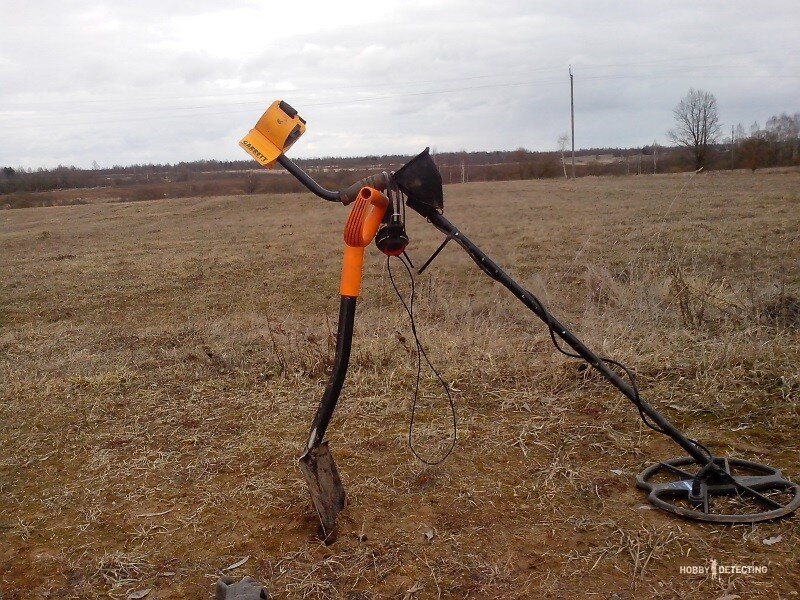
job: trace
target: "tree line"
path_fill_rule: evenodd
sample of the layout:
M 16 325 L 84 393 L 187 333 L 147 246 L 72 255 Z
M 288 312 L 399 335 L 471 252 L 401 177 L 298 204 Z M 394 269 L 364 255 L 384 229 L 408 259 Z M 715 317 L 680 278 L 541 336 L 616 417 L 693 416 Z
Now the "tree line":
M 675 125 L 667 134 L 673 145 L 666 147 L 655 144 L 636 149 L 596 148 L 575 151 L 580 160 L 576 175 L 613 175 L 674 172 L 704 168 L 720 169 L 746 168 L 754 171 L 759 168 L 800 164 L 800 113 L 773 115 L 761 126 L 756 122 L 747 129 L 740 123 L 733 128 L 730 136 L 723 136 L 717 100 L 711 92 L 691 89 L 674 109 Z M 174 196 L 300 191 L 298 185 L 278 171 L 269 172 L 257 169 L 249 158 L 235 161 L 206 160 L 168 164 L 140 164 L 107 168 L 82 169 L 70 166 L 34 170 L 7 166 L 0 169 L 0 194 L 33 193 L 82 188 L 116 188 L 118 197 L 135 200 Z M 446 183 L 544 178 L 566 176 L 565 137 L 561 136 L 559 152 L 536 152 L 521 148 L 512 151 L 434 152 L 434 157 Z M 302 167 L 311 171 L 325 184 L 334 187 L 351 182 L 361 175 L 380 170 L 393 170 L 404 164 L 411 157 L 395 154 L 354 157 L 331 157 L 296 160 Z
M 723 140 L 718 104 L 714 94 L 703 90 L 691 89 L 674 109 L 675 126 L 668 132 L 668 136 L 676 145 L 685 149 L 692 156 L 695 170 L 710 166 L 711 153 L 727 147 L 729 158 L 729 168 L 744 167 L 754 171 L 761 167 L 797 165 L 800 151 L 800 111 L 791 115 L 784 113 L 770 117 L 762 129 L 757 122 L 752 124 L 748 135 L 741 123 L 731 129 L 731 136 Z

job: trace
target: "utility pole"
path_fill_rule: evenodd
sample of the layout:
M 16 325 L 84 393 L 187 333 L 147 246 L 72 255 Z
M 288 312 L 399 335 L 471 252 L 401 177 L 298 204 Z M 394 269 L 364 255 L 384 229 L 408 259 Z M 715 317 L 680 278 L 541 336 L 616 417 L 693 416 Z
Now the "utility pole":
M 574 90 L 572 69 L 571 71 L 571 64 L 569 67 L 570 89 L 571 118 L 571 150 L 572 156 L 571 173 L 573 180 L 575 177 L 575 138 L 574 115 Z
M 731 129 L 731 151 L 730 149 L 731 157 L 731 170 L 734 170 L 735 160 L 735 153 L 734 149 L 735 145 L 734 132 L 734 127 L 732 124 Z
M 466 169 L 465 162 L 462 158 L 461 169 L 461 183 L 465 183 L 466 181 Z

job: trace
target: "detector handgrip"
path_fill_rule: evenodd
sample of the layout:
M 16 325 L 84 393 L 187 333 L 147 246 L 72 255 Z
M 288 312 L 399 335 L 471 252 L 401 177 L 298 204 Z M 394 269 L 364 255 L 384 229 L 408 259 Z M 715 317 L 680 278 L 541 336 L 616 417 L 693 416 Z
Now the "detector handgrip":
M 365 247 L 371 242 L 380 226 L 389 203 L 388 198 L 378 190 L 370 187 L 363 187 L 359 192 L 346 222 L 344 230 L 344 238 L 345 246 L 340 286 L 340 296 L 355 297 L 359 295 L 364 252 Z
M 387 189 L 389 185 L 390 175 L 386 172 L 382 172 L 377 174 L 369 176 L 339 191 L 340 200 L 344 205 L 348 205 L 355 201 L 363 187 L 368 187 L 378 191 L 383 191 Z
M 344 233 L 344 241 L 347 246 L 364 248 L 372 241 L 380 225 L 389 202 L 387 197 L 376 189 L 369 187 L 362 187 L 355 203 L 345 224 Z

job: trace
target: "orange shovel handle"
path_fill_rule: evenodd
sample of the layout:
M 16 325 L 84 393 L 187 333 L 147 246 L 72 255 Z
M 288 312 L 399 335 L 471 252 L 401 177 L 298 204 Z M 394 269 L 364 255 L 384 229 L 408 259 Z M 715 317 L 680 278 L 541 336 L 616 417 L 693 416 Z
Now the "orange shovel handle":
M 363 187 L 354 202 L 351 211 L 345 224 L 344 235 L 345 248 L 340 285 L 340 294 L 344 296 L 355 297 L 359 296 L 364 252 L 365 247 L 371 242 L 380 226 L 389 203 L 388 198 L 378 190 L 368 187 Z

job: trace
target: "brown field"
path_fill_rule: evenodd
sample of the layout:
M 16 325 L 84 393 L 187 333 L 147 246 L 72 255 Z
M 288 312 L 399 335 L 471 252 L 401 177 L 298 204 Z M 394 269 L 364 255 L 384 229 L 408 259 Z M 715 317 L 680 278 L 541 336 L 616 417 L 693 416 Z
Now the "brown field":
M 488 280 L 454 244 L 418 280 L 418 326 L 430 357 L 452 387 L 460 417 L 456 452 L 440 466 L 426 468 L 409 453 L 406 438 L 415 365 L 408 322 L 388 282 L 383 257 L 370 247 L 349 375 L 329 436 L 349 497 L 337 544 L 326 547 L 316 540 L 312 509 L 296 463 L 332 359 L 344 208 L 299 194 L 237 196 L 0 211 L 0 598 L 119 598 L 150 588 L 149 598 L 210 598 L 213 583 L 228 566 L 250 556 L 231 576 L 251 575 L 267 583 L 274 598 L 687 598 L 795 598 L 800 588 L 800 531 L 797 517 L 755 526 L 704 526 L 649 509 L 634 475 L 654 461 L 680 455 L 678 447 L 642 426 L 632 406 L 604 381 L 553 350 L 543 325 L 500 286 Z M 800 480 L 800 171 L 629 177 L 469 184 L 445 187 L 446 215 L 596 349 L 635 368 L 645 397 L 717 452 L 769 463 Z M 448 435 L 446 406 L 428 377 L 419 444 L 430 452 Z M 768 574 L 711 577 L 678 573 L 681 565 L 706 565 L 712 557 L 722 564 L 768 565 Z M 441 238 L 417 216 L 409 216 L 412 257 L 420 263 Z

